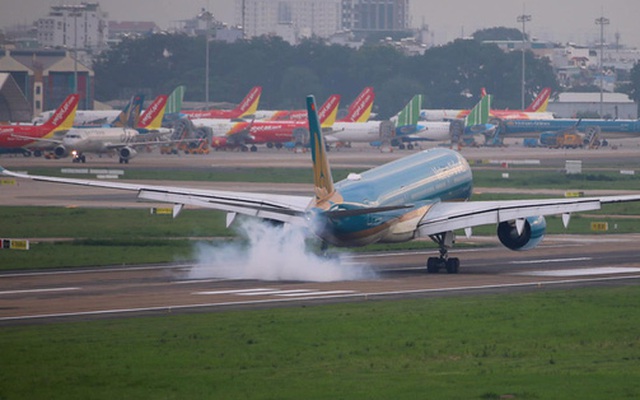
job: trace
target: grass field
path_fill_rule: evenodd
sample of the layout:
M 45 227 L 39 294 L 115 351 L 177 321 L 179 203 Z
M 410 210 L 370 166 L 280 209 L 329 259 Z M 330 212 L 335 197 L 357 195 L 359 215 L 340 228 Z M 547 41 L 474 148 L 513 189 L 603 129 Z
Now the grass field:
M 1 362 L 0 399 L 417 399 L 636 399 L 640 397 L 640 337 L 638 330 L 640 286 L 630 287 L 544 291 L 526 294 L 493 295 L 380 302 L 172 316 L 13 327 L 0 329 Z

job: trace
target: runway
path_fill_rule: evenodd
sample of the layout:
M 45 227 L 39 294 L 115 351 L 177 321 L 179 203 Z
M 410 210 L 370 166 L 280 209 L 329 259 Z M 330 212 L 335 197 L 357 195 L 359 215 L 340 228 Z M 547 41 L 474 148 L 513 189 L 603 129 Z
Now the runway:
M 193 265 L 165 265 L 9 273 L 0 274 L 0 325 L 185 313 L 321 304 L 342 302 L 365 301 L 486 293 L 505 293 L 515 291 L 611 284 L 637 284 L 640 280 L 640 258 L 637 253 L 637 245 L 640 235 L 598 236 L 553 236 L 537 249 L 527 252 L 513 252 L 497 246 L 469 249 L 458 249 L 451 252 L 462 259 L 462 268 L 459 274 L 427 274 L 423 264 L 430 253 L 418 251 L 352 255 L 341 259 L 343 268 L 367 268 L 371 274 L 362 279 L 326 282 L 280 281 L 261 281 L 253 279 L 222 279 L 211 276 L 196 279 L 190 276 Z

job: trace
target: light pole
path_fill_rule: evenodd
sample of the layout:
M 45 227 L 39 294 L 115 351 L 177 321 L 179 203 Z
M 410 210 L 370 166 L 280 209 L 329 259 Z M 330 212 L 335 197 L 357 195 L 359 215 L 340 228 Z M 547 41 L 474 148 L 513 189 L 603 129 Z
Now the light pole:
M 213 15 L 207 10 L 202 9 L 201 13 L 196 18 L 206 21 L 206 33 L 205 38 L 206 42 L 205 47 L 205 98 L 206 108 L 209 109 L 209 48 L 210 34 L 211 20 L 213 19 Z
M 526 37 L 525 24 L 532 19 L 531 15 L 526 15 L 524 12 L 524 5 L 523 7 L 523 14 L 517 17 L 517 22 L 522 22 L 522 66 L 521 99 L 521 109 L 524 110 L 525 106 L 525 47 Z
M 604 75 L 603 62 L 604 40 L 604 26 L 610 23 L 609 19 L 602 16 L 595 20 L 596 25 L 600 25 L 600 54 L 599 61 L 600 83 L 600 118 L 603 118 L 603 95 Z

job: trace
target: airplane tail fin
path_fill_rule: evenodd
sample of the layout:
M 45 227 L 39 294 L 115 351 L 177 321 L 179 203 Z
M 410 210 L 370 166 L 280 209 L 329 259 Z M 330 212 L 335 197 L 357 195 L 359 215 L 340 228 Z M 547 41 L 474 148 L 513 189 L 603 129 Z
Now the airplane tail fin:
M 534 100 L 524 111 L 531 112 L 545 112 L 547 108 L 551 93 L 551 88 L 546 87 L 542 90 Z
M 262 86 L 254 86 L 240 104 L 236 107 L 235 111 L 238 113 L 238 117 L 242 117 L 253 114 L 257 111 L 260 98 L 262 90 Z
M 482 87 L 481 90 L 481 97 L 485 97 L 487 94 L 486 88 Z
M 325 102 L 321 107 L 318 112 L 319 122 L 323 128 L 330 128 L 334 123 L 336 121 L 337 113 L 341 97 L 340 95 L 331 95 Z
M 478 102 L 465 118 L 465 126 L 472 126 L 476 125 L 487 124 L 489 120 L 489 111 L 490 113 L 492 95 L 486 95 Z
M 164 116 L 168 98 L 168 96 L 164 95 L 158 95 L 145 111 L 143 115 L 136 126 L 137 128 L 141 128 L 149 130 L 156 130 L 160 129 L 162 125 L 162 121 Z
M 165 114 L 171 114 L 178 113 L 182 110 L 182 106 L 184 95 L 186 91 L 186 86 L 182 85 L 176 87 L 172 93 L 168 97 L 165 110 Z
M 396 127 L 415 125 L 417 124 L 420 116 L 420 111 L 422 107 L 423 96 L 419 94 L 413 97 L 410 101 L 397 115 L 396 123 Z
M 329 163 L 327 157 L 326 149 L 324 139 L 321 132 L 321 128 L 316 108 L 315 97 L 311 95 L 306 97 L 306 106 L 307 108 L 311 150 L 313 166 L 314 182 L 315 196 L 316 204 L 328 198 L 335 192 L 333 180 Z
M 110 125 L 114 127 L 129 127 L 133 128 L 137 126 L 144 100 L 144 95 L 140 94 L 132 96 L 130 100 L 127 104 L 118 115 L 111 123 Z
M 48 120 L 43 124 L 52 132 L 63 130 L 68 130 L 72 128 L 80 97 L 79 94 L 71 94 L 65 98 L 65 99 Z
M 370 117 L 375 97 L 375 95 L 373 87 L 365 87 L 364 89 L 349 106 L 347 114 L 344 118 L 341 119 L 341 122 L 366 122 Z

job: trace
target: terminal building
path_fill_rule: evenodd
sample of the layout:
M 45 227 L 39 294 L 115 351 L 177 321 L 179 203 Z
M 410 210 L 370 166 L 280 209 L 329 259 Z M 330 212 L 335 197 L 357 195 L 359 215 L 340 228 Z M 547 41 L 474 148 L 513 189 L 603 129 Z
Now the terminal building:
M 599 117 L 611 119 L 638 119 L 638 105 L 625 94 L 621 93 L 613 93 L 603 92 L 602 112 L 600 116 L 600 109 L 601 105 L 599 92 L 580 93 L 567 93 L 560 93 L 557 100 L 548 102 L 547 111 L 553 112 L 556 117 L 561 118 L 576 118 L 582 116 Z

